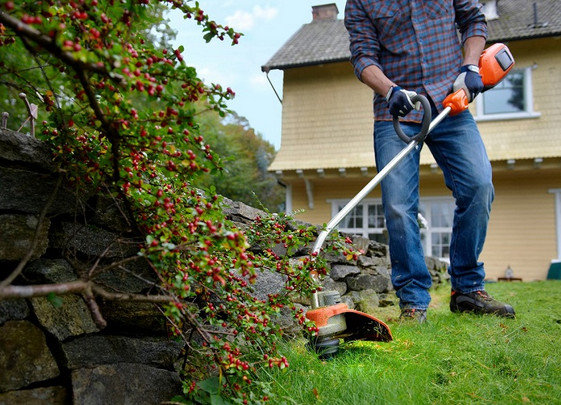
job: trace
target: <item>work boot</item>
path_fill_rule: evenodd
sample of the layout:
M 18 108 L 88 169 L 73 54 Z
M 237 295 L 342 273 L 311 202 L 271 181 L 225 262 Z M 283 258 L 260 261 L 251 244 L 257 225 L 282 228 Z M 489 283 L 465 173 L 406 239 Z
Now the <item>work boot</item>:
M 411 308 L 405 308 L 401 310 L 400 319 L 400 321 L 404 322 L 415 321 L 419 323 L 423 323 L 426 321 L 427 315 L 426 310 Z
M 515 312 L 512 306 L 494 299 L 484 290 L 467 293 L 461 293 L 453 290 L 451 294 L 450 309 L 453 312 L 471 312 L 479 314 L 493 314 L 499 316 L 511 318 L 515 318 Z

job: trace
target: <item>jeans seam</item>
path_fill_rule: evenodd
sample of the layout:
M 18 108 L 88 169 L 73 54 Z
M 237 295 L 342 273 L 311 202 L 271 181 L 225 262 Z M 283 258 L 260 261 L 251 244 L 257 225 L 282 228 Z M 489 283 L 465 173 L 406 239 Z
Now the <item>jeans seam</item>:
M 481 287 L 476 287 L 463 291 L 458 291 L 456 290 L 457 293 L 464 294 L 468 294 L 479 291 L 485 291 L 485 289 Z
M 450 189 L 454 198 L 455 205 L 457 210 L 457 188 L 456 179 L 453 172 L 450 168 L 448 159 L 445 155 L 440 152 L 440 148 L 436 148 L 438 154 L 441 158 L 442 164 L 445 165 L 450 176 L 451 184 Z M 450 244 L 450 258 L 449 256 L 450 264 L 450 269 L 453 269 L 452 264 L 454 260 L 456 253 L 457 238 L 453 238 L 454 245 Z M 433 149 L 428 142 L 427 145 L 431 151 L 434 157 Z M 452 236 L 454 233 L 454 229 L 452 226 Z M 454 226 L 454 219 L 452 224 Z M 455 217 L 455 211 L 454 214 Z

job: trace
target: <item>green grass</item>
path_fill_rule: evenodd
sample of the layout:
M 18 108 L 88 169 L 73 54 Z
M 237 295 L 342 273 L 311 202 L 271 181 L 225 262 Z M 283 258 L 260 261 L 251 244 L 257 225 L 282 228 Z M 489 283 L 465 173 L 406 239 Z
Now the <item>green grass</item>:
M 394 338 L 393 342 L 347 342 L 333 360 L 322 361 L 305 349 L 305 339 L 296 339 L 287 343 L 283 350 L 291 366 L 285 370 L 272 370 L 262 377 L 272 383 L 274 395 L 271 404 L 327 404 L 331 405 L 418 404 L 561 404 L 561 281 L 547 281 L 545 282 L 488 284 L 487 290 L 496 298 L 512 304 L 517 312 L 517 319 L 505 319 L 492 316 L 477 316 L 466 314 L 454 314 L 449 311 L 449 287 L 444 287 L 432 292 L 433 302 L 429 310 L 428 324 L 400 324 L 397 319 L 399 314 L 396 307 L 383 308 L 376 316 L 389 324 Z

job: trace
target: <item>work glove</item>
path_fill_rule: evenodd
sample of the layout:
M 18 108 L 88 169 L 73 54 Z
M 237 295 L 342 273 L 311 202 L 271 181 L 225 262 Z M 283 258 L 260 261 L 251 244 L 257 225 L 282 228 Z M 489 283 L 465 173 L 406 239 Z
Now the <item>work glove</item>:
M 468 102 L 472 102 L 479 93 L 483 91 L 484 86 L 481 77 L 479 73 L 479 68 L 475 65 L 468 65 L 461 66 L 460 72 L 453 85 L 453 91 L 455 92 L 460 89 L 464 89 L 468 98 Z
M 420 109 L 420 103 L 418 102 L 414 104 L 411 99 L 413 97 L 418 93 L 402 89 L 399 85 L 391 87 L 386 96 L 386 102 L 387 100 L 390 113 L 394 116 L 405 117 L 408 113 L 414 109 Z

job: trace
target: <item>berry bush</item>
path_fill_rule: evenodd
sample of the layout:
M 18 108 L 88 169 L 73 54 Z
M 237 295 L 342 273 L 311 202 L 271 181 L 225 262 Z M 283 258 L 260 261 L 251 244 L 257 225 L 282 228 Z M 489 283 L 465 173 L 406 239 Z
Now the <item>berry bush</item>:
M 173 49 L 169 44 L 170 29 L 162 24 L 166 9 L 180 9 L 186 21 L 199 25 L 205 40 L 230 41 L 234 46 L 242 36 L 232 28 L 216 23 L 201 9 L 198 2 L 179 0 L 0 0 L 0 78 L 4 98 L 14 104 L 20 92 L 39 107 L 38 137 L 49 144 L 67 182 L 78 190 L 94 190 L 121 200 L 135 222 L 135 229 L 145 237 L 138 256 L 149 260 L 161 283 L 158 295 L 168 297 L 165 309 L 172 335 L 185 344 L 185 361 L 183 367 L 184 395 L 174 400 L 183 403 L 218 403 L 227 397 L 229 402 L 259 404 L 269 399 L 266 381 L 256 381 L 256 373 L 261 367 L 284 368 L 290 366 L 275 345 L 283 333 L 273 320 L 283 308 L 291 310 L 303 330 L 313 334 L 317 330 L 291 302 L 292 294 L 309 295 L 318 287 L 310 273 L 325 274 L 325 261 L 320 257 L 303 256 L 296 264 L 288 258 L 312 243 L 316 236 L 315 228 L 295 225 L 290 216 L 269 213 L 244 230 L 236 228 L 222 213 L 221 197 L 211 190 L 198 190 L 191 185 L 202 174 L 211 174 L 220 169 L 220 160 L 199 129 L 196 118 L 207 109 L 224 115 L 234 92 L 217 84 L 205 84 L 185 59 L 183 46 Z M 284 291 L 262 300 L 255 297 L 251 285 L 263 271 L 279 272 L 286 279 Z M 336 251 L 350 252 L 349 242 L 337 241 L 329 245 Z M 277 246 L 285 247 L 290 254 L 281 256 L 275 253 Z

